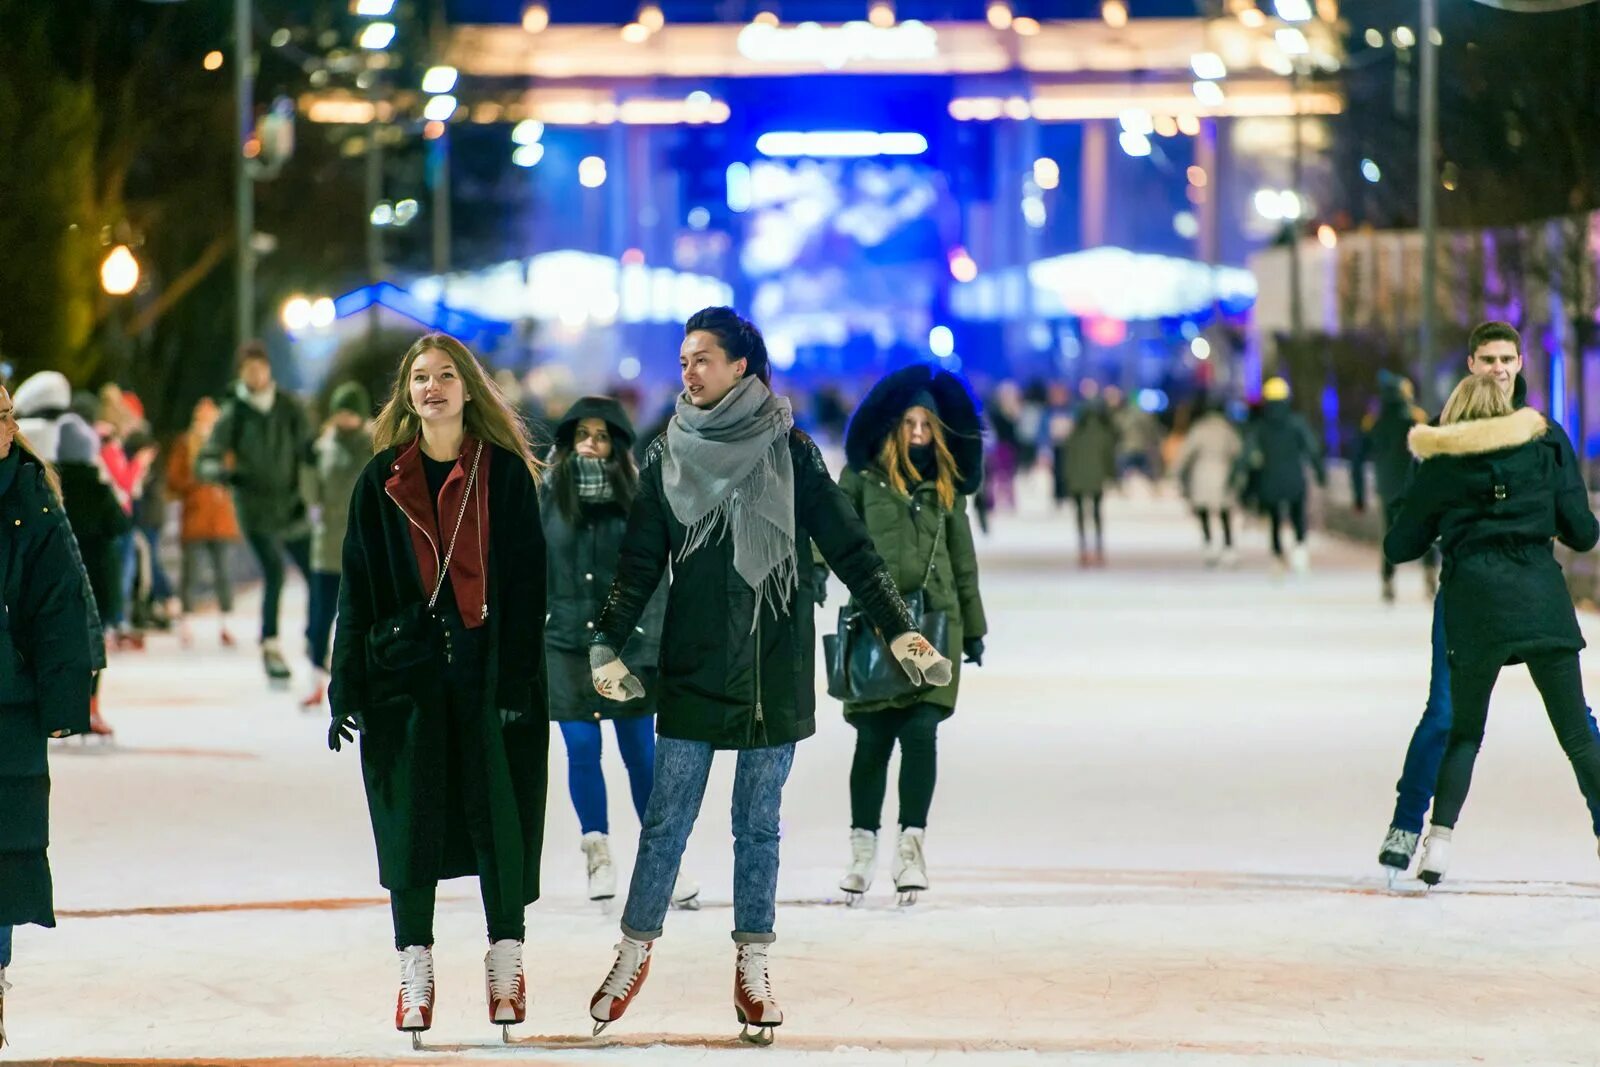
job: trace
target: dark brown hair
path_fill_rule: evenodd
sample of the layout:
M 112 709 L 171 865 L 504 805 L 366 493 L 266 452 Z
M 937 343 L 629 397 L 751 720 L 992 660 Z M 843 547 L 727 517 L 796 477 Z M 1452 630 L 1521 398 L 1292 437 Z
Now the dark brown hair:
M 1509 323 L 1502 321 L 1487 321 L 1477 325 L 1470 333 L 1468 341 L 1468 354 L 1475 357 L 1479 349 L 1486 344 L 1497 341 L 1508 341 L 1514 344 L 1519 355 L 1522 353 L 1522 344 L 1519 332 Z

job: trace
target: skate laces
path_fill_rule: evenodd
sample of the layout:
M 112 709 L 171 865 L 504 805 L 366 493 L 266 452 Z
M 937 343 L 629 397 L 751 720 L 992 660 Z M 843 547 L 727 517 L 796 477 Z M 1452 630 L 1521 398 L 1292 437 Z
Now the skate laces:
M 600 990 L 601 994 L 621 999 L 625 997 L 637 978 L 651 951 L 651 944 L 635 942 L 625 938 L 615 946 L 618 956 Z
M 899 839 L 898 856 L 902 866 L 914 866 L 920 868 L 924 865 L 922 845 L 920 837 L 902 833 Z
M 592 878 L 601 868 L 611 866 L 608 844 L 603 841 L 594 841 L 584 845 L 587 863 L 587 875 Z
M 859 865 L 871 863 L 874 857 L 876 842 L 876 837 L 865 834 L 854 834 L 852 838 L 852 849 L 853 863 Z
M 430 950 L 425 947 L 411 947 L 402 951 L 401 970 L 401 990 L 402 1006 L 405 1010 L 432 1005 L 430 993 L 433 983 L 433 963 Z
M 517 980 L 522 973 L 521 960 L 521 942 L 508 939 L 492 943 L 486 959 L 486 969 L 491 995 L 495 1000 L 515 1000 Z
M 740 944 L 738 958 L 738 972 L 740 985 L 745 994 L 755 1001 L 774 1001 L 768 969 L 768 945 L 761 943 Z

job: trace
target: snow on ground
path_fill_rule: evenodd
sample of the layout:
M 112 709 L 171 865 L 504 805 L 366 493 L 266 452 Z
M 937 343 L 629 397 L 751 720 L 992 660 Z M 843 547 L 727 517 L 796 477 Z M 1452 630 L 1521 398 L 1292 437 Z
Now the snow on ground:
M 853 734 L 824 697 L 817 736 L 802 745 L 787 795 L 775 981 L 789 1018 L 768 1061 L 857 1063 L 1052 1062 L 1135 1064 L 1392 1063 L 1596 1063 L 1600 1018 L 1600 864 L 1580 797 L 1524 671 L 1506 672 L 1447 882 L 1430 896 L 1385 894 L 1375 861 L 1406 742 L 1427 692 L 1428 614 L 1416 569 L 1401 572 L 1402 604 L 1380 607 L 1373 550 L 1318 540 L 1310 577 L 1270 576 L 1259 527 L 1244 533 L 1245 565 L 1232 574 L 1201 569 L 1192 528 L 1176 501 L 1143 496 L 1109 501 L 1109 568 L 1079 572 L 1068 521 L 1041 508 L 1000 520 L 982 547 L 983 587 L 992 628 L 985 667 L 964 674 L 961 708 L 941 732 L 940 782 L 927 844 L 934 886 L 914 909 L 896 909 L 884 866 L 864 908 L 838 907 L 835 885 L 847 856 L 847 777 Z M 438 924 L 439 1011 L 428 1052 L 416 1055 L 391 1027 L 397 973 L 354 755 L 325 750 L 325 718 L 266 688 L 250 650 L 217 650 L 204 625 L 193 653 L 159 637 L 148 653 L 116 656 L 104 695 L 118 747 L 56 751 L 52 856 L 61 926 L 20 929 L 7 1004 L 12 1057 L 224 1063 L 620 1062 L 723 1063 L 733 1052 L 729 759 L 721 760 L 685 865 L 704 885 L 705 910 L 671 915 L 647 987 L 627 1017 L 599 1040 L 588 1038 L 587 999 L 609 967 L 616 922 L 583 899 L 579 831 L 565 794 L 564 748 L 555 740 L 543 900 L 529 911 L 530 1022 L 508 1050 L 484 1018 L 481 917 L 473 881 L 445 883 Z M 608 751 L 614 833 L 624 878 L 637 828 L 614 751 Z

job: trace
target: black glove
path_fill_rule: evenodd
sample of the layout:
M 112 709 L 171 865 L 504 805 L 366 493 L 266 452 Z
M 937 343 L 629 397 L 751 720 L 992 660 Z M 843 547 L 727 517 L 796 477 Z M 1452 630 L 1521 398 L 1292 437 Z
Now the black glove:
M 356 735 L 362 731 L 362 726 L 359 717 L 349 715 L 341 716 L 335 715 L 331 722 L 328 734 L 328 745 L 331 751 L 337 752 L 341 751 L 342 742 L 355 742 Z
M 816 606 L 825 606 L 827 598 L 827 584 L 830 572 L 828 568 L 821 564 L 813 564 L 813 575 L 814 598 Z
M 964 662 L 970 663 L 976 666 L 982 666 L 982 659 L 985 649 L 984 640 L 980 637 L 973 637 L 963 640 Z

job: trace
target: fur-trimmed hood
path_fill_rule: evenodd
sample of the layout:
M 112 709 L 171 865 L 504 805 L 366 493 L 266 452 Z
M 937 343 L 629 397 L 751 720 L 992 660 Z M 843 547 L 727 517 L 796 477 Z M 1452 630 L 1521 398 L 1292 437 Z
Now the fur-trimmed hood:
M 946 441 L 962 477 L 955 488 L 963 496 L 977 492 L 983 481 L 982 413 L 979 404 L 962 378 L 927 364 L 915 364 L 890 374 L 875 384 L 850 418 L 845 440 L 846 459 L 850 466 L 859 470 L 875 468 L 884 439 L 898 426 L 905 412 L 922 392 L 932 396 L 940 419 L 946 430 Z
M 1502 451 L 1522 446 L 1543 437 L 1550 429 L 1543 415 L 1531 408 L 1523 408 L 1509 415 L 1461 422 L 1440 426 L 1419 425 L 1409 431 L 1408 444 L 1413 455 L 1420 460 L 1444 456 L 1469 456 Z

